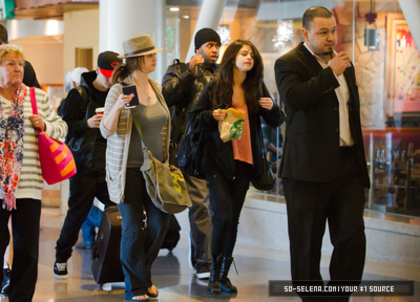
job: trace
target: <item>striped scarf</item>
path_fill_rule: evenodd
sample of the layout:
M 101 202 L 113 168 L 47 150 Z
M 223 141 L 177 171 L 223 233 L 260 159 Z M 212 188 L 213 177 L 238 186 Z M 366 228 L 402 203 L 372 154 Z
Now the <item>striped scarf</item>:
M 3 107 L 0 101 L 0 184 L 1 182 L 0 194 L 3 195 L 3 202 L 2 207 L 9 210 L 16 209 L 16 199 L 15 194 L 18 186 L 23 157 L 24 143 L 24 134 L 25 130 L 24 125 L 24 116 L 23 105 L 27 92 L 26 86 L 23 83 L 16 91 L 8 117 L 5 116 Z

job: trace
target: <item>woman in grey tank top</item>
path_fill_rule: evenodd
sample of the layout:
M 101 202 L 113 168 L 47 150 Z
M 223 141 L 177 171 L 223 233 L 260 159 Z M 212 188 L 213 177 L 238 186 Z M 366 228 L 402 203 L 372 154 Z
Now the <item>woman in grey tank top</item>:
M 143 153 L 139 134 L 133 122 L 133 116 L 130 110 L 137 110 L 143 137 L 148 148 L 156 158 L 163 162 L 168 158 L 170 117 L 168 109 L 161 93 L 161 86 L 147 75 L 155 70 L 157 59 L 155 54 L 163 48 L 155 48 L 148 34 L 131 38 L 123 43 L 124 54 L 119 57 L 125 58 L 125 63 L 115 68 L 112 78 L 115 84 L 111 89 L 106 100 L 104 114 L 100 129 L 103 136 L 108 139 L 106 159 L 107 181 L 111 200 L 117 203 L 122 217 L 121 261 L 125 277 L 126 288 L 124 298 L 129 301 L 147 301 L 152 297 L 157 297 L 158 292 L 151 279 L 151 267 L 158 254 L 167 230 L 169 216 L 154 206 L 147 192 L 144 179 L 140 168 L 143 163 Z M 134 85 L 140 103 L 132 109 L 126 108 L 134 96 L 133 94 L 126 95 L 122 94 L 122 87 Z M 148 231 L 144 232 L 143 222 L 144 218 L 143 209 L 146 211 Z

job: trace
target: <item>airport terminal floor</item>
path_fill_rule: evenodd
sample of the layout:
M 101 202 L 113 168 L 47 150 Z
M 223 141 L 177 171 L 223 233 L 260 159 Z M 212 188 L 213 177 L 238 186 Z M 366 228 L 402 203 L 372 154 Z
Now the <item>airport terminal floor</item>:
M 232 301 L 245 302 L 284 301 L 297 302 L 302 300 L 297 297 L 269 297 L 268 290 L 269 280 L 290 280 L 290 264 L 288 251 L 271 249 L 238 244 L 234 252 L 234 256 L 239 275 L 231 267 L 230 276 L 231 280 L 238 288 L 238 294 L 234 295 L 226 293 L 218 294 L 211 294 L 206 291 L 207 282 L 196 279 L 188 264 L 188 242 L 187 238 L 182 238 L 171 254 L 166 250 L 162 250 L 154 264 L 153 271 L 153 281 L 159 290 L 159 298 L 150 301 L 169 302 Z M 111 291 L 104 291 L 94 282 L 91 271 L 91 255 L 90 251 L 75 249 L 68 263 L 69 267 L 68 281 L 61 281 L 55 280 L 52 269 L 54 261 L 55 245 L 64 217 L 59 215 L 59 208 L 42 208 L 39 275 L 34 302 L 62 302 L 101 301 L 106 302 L 123 301 L 124 283 L 118 283 L 113 286 Z M 363 280 L 415 280 L 415 297 L 352 297 L 350 301 L 359 302 L 409 302 L 420 301 L 420 266 L 409 264 L 367 261 L 364 274 Z M 328 279 L 328 266 L 330 257 L 323 256 L 321 264 L 323 279 Z M 0 302 L 8 302 L 8 298 L 1 298 Z

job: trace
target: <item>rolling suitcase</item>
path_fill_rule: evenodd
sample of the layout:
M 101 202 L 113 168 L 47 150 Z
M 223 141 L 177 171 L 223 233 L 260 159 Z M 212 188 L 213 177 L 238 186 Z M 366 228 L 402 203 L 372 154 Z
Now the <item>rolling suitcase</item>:
M 120 282 L 124 282 L 124 275 L 122 269 L 120 258 L 121 234 L 122 217 L 121 216 L 117 206 L 112 206 L 105 209 L 102 216 L 96 242 L 92 250 L 92 271 L 95 282 L 102 286 L 106 283 Z M 169 228 L 163 243 L 160 249 L 167 249 L 171 251 L 175 248 L 180 238 L 179 232 L 181 228 L 177 220 L 174 215 L 170 215 Z
M 120 213 L 117 206 L 112 206 L 105 209 L 103 213 L 98 233 L 96 242 L 92 250 L 92 272 L 96 283 L 102 285 L 106 283 L 119 282 L 124 282 L 124 276 L 120 259 L 121 228 L 122 220 Z
M 169 220 L 169 227 L 164 240 L 162 244 L 161 249 L 167 249 L 171 252 L 176 246 L 178 242 L 180 239 L 180 232 L 181 228 L 175 216 L 174 215 L 170 215 Z

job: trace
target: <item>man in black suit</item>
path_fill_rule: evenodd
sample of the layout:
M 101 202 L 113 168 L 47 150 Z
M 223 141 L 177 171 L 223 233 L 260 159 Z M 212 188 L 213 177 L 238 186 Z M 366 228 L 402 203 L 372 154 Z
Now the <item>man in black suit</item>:
M 364 152 L 359 111 L 360 106 L 354 68 L 345 52 L 336 53 L 334 49 L 337 41 L 336 32 L 337 27 L 335 19 L 328 9 L 319 6 L 310 8 L 304 13 L 302 33 L 305 41 L 276 61 L 275 66 L 276 83 L 280 94 L 280 100 L 284 102 L 287 116 L 287 123 L 283 157 L 279 173 L 282 178 L 288 213 L 292 279 L 321 281 L 320 266 L 322 240 L 327 220 L 329 226 L 331 241 L 334 247 L 330 265 L 330 280 L 361 280 L 364 266 L 366 243 L 363 216 L 365 197 L 364 188 L 370 187 Z M 348 297 L 334 298 L 309 298 L 302 296 L 303 301 L 348 301 Z

